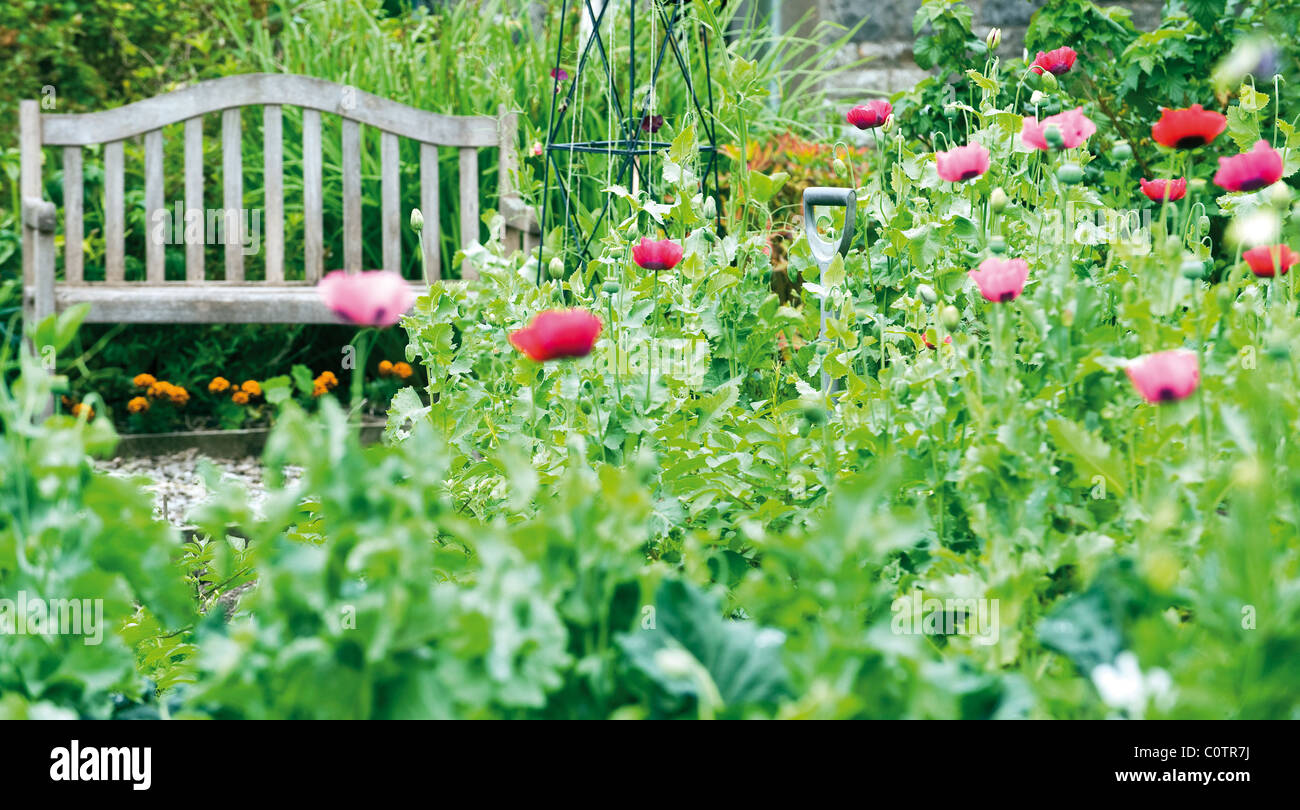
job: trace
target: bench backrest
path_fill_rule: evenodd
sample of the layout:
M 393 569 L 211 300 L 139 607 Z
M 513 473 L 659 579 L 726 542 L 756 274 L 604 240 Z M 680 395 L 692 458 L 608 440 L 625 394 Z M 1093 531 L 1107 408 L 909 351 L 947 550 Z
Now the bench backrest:
M 450 116 L 431 113 L 322 79 L 288 74 L 246 74 L 220 78 L 107 111 L 84 114 L 43 114 L 37 101 L 20 102 L 20 124 L 24 299 L 28 314 L 42 317 L 56 309 L 53 234 L 56 225 L 53 205 L 42 200 L 41 157 L 43 146 L 62 147 L 64 176 L 64 287 L 103 286 L 128 287 L 263 285 L 269 295 L 296 282 L 285 282 L 284 192 L 282 106 L 302 107 L 302 196 L 305 280 L 298 285 L 314 285 L 324 271 L 321 112 L 338 115 L 341 121 L 343 268 L 351 273 L 362 270 L 362 214 L 361 125 L 380 130 L 382 265 L 400 273 L 402 216 L 399 185 L 399 137 L 420 142 L 420 206 L 425 213 L 423 243 L 430 278 L 439 278 L 438 146 L 456 147 L 459 152 L 459 214 L 464 245 L 477 241 L 479 224 L 478 148 L 500 148 L 499 188 L 502 213 L 513 223 L 525 209 L 515 192 L 517 117 L 501 109 L 499 116 Z M 229 233 L 225 240 L 224 281 L 206 281 L 203 239 L 185 239 L 185 282 L 165 282 L 165 242 L 145 236 L 144 285 L 126 282 L 124 246 L 125 221 L 123 141 L 143 135 L 146 228 L 164 208 L 163 127 L 184 122 L 184 209 L 204 213 L 203 115 L 221 113 L 222 201 L 227 227 L 242 220 L 243 201 L 241 107 L 261 106 L 263 155 L 265 282 L 245 281 L 243 240 Z M 83 147 L 103 143 L 105 281 L 89 283 L 84 276 Z M 88 320 L 159 320 L 155 317 L 125 318 L 121 307 Z M 508 246 L 521 247 L 519 233 L 503 233 Z M 461 275 L 474 278 L 473 268 L 466 266 Z

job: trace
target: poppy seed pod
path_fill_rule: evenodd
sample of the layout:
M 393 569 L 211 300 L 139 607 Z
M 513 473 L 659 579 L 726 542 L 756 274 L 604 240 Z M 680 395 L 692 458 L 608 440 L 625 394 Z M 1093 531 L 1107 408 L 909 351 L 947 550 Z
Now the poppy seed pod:
M 942 310 L 940 316 L 941 321 L 945 328 L 951 331 L 959 325 L 960 321 L 960 313 L 955 306 L 947 305 Z
M 960 112 L 955 105 L 950 104 L 945 106 L 943 112 L 944 117 L 949 120 L 954 120 L 959 116 Z
M 602 290 L 606 293 L 612 295 L 617 294 L 620 288 L 619 283 L 616 281 L 611 280 L 603 283 Z
M 1078 164 L 1068 163 L 1063 165 L 1058 169 L 1057 175 L 1059 181 L 1070 186 L 1082 182 L 1084 175 L 1083 170 Z
M 1055 124 L 1049 124 L 1043 128 L 1043 137 L 1048 146 L 1054 149 L 1061 149 L 1064 145 L 1064 137 L 1059 126 Z
M 1007 246 L 1005 239 L 1001 236 L 995 236 L 990 238 L 988 247 L 990 252 L 996 255 L 1000 255 L 1006 252 Z
M 1205 269 L 1203 261 L 1192 258 L 1188 258 L 1182 262 L 1180 269 L 1181 274 L 1186 278 L 1190 280 L 1199 279 L 1203 277 Z
M 1110 152 L 1110 157 L 1117 162 L 1126 162 L 1132 159 L 1133 153 L 1131 146 L 1127 141 L 1118 141 L 1112 148 Z

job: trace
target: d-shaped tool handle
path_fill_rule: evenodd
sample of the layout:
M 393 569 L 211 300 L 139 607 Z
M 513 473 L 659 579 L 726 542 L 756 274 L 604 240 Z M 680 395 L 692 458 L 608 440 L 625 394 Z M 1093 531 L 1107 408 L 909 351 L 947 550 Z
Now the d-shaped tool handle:
M 822 270 L 828 266 L 837 251 L 841 256 L 846 256 L 854 234 L 856 215 L 856 192 L 852 189 L 833 187 L 812 187 L 805 189 L 803 196 L 804 226 L 812 253 Z M 814 207 L 819 206 L 841 206 L 845 208 L 844 223 L 838 246 L 823 239 L 817 232 L 817 226 L 813 211 Z

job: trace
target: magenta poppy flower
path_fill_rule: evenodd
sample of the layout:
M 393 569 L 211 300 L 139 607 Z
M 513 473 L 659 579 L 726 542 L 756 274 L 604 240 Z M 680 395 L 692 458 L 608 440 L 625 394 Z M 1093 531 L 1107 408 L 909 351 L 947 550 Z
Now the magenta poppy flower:
M 1176 349 L 1142 356 L 1129 363 L 1126 372 L 1138 393 L 1149 403 L 1158 403 L 1183 399 L 1189 396 L 1196 390 L 1200 378 L 1198 358 L 1195 352 L 1185 349 Z
M 1070 71 L 1076 62 L 1077 56 L 1076 51 L 1068 47 L 1062 47 L 1046 52 L 1039 51 L 1030 69 L 1040 75 L 1049 72 L 1057 76 L 1062 75 Z
M 653 134 L 657 132 L 664 125 L 664 117 L 661 115 L 647 115 L 643 117 L 641 124 L 641 129 L 645 132 Z
M 570 80 L 570 75 L 564 68 L 554 68 L 550 73 L 551 78 L 560 82 L 564 82 Z
M 1140 179 L 1140 186 L 1143 193 L 1150 199 L 1158 202 L 1164 200 L 1168 193 L 1168 200 L 1175 201 L 1183 198 L 1186 192 L 1187 182 L 1185 178 L 1176 178 L 1169 181 L 1162 179 L 1152 180 Z
M 1241 255 L 1255 275 L 1263 277 L 1273 277 L 1279 269 L 1281 275 L 1285 275 L 1293 265 L 1300 261 L 1300 255 L 1284 244 L 1260 246 L 1246 251 Z
M 953 182 L 963 182 L 979 177 L 990 168 L 990 152 L 979 143 L 972 143 L 967 145 L 936 154 L 937 172 L 942 179 Z
M 997 303 L 1012 301 L 1020 295 L 1023 290 L 1029 272 L 1027 262 L 1021 259 L 1003 259 L 990 257 L 981 263 L 978 270 L 972 270 L 967 274 L 975 283 L 986 300 Z
M 1068 149 L 1080 146 L 1096 131 L 1096 126 L 1082 111 L 1081 107 L 1051 116 L 1040 122 L 1033 116 L 1027 117 L 1023 120 L 1021 137 L 1025 144 L 1041 150 L 1051 149 L 1046 140 L 1045 130 L 1048 126 L 1055 125 L 1061 134 L 1064 148 Z
M 1179 149 L 1192 149 L 1212 142 L 1226 128 L 1227 120 L 1225 116 L 1217 112 L 1204 110 L 1199 103 L 1188 108 L 1180 109 L 1161 108 L 1161 117 L 1152 127 L 1152 138 L 1166 147 Z
M 1283 162 L 1281 154 L 1271 147 L 1266 140 L 1259 140 L 1250 151 L 1233 157 L 1219 157 L 1219 168 L 1213 179 L 1214 183 L 1230 192 L 1247 191 L 1254 191 L 1271 185 L 1281 178 L 1283 170 Z
M 678 264 L 683 256 L 683 247 L 670 239 L 652 240 L 647 237 L 642 237 L 640 243 L 634 246 L 632 252 L 633 258 L 637 265 L 644 269 L 657 271 L 662 270 L 670 270 Z
M 546 362 L 551 360 L 584 357 L 590 353 L 602 329 L 602 324 L 599 318 L 586 310 L 578 309 L 544 311 L 533 317 L 529 325 L 511 333 L 508 338 L 515 348 L 536 362 Z
M 382 270 L 348 273 L 342 270 L 335 270 L 325 275 L 317 285 L 318 292 L 324 304 L 343 319 L 356 325 L 386 328 L 395 325 L 416 300 L 410 284 L 397 273 Z
M 884 124 L 892 112 L 892 105 L 888 101 L 880 99 L 870 101 L 866 104 L 853 107 L 846 115 L 848 122 L 861 130 L 876 128 Z

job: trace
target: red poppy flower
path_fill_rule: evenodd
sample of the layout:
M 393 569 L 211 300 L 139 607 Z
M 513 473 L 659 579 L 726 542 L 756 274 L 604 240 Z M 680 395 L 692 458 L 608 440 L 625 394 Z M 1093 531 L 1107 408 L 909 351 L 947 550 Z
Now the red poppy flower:
M 1152 127 L 1152 138 L 1167 147 L 1182 149 L 1191 149 L 1210 143 L 1226 129 L 1226 117 L 1216 112 L 1204 110 L 1200 103 L 1188 108 L 1175 110 L 1161 107 L 1161 117 Z
M 977 270 L 970 271 L 968 275 L 975 283 L 986 300 L 999 303 L 1013 300 L 1020 295 L 1026 282 L 1028 274 L 1027 262 L 1021 259 L 1010 259 L 988 258 L 983 261 Z
M 1198 356 L 1195 352 L 1183 348 L 1143 356 L 1131 362 L 1125 370 L 1138 393 L 1149 403 L 1157 403 L 1182 399 L 1188 397 L 1196 390 L 1199 380 Z
M 979 177 L 987 171 L 990 165 L 990 156 L 988 150 L 978 143 L 973 143 L 936 154 L 937 170 L 940 178 L 953 182 L 962 182 Z
M 1249 192 L 1270 186 L 1281 178 L 1283 170 L 1283 162 L 1281 154 L 1275 150 L 1264 140 L 1259 140 L 1250 151 L 1236 156 L 1219 158 L 1219 169 L 1213 179 L 1216 184 L 1231 192 L 1244 191 Z
M 1143 193 L 1150 199 L 1158 202 L 1166 199 L 1166 193 L 1169 201 L 1175 201 L 1183 198 L 1186 192 L 1187 182 L 1185 178 L 1176 178 L 1169 181 L 1162 179 L 1152 180 L 1140 179 L 1140 186 Z
M 632 252 L 633 258 L 637 265 L 644 269 L 657 271 L 662 270 L 670 270 L 679 263 L 683 255 L 683 248 L 677 243 L 669 239 L 653 240 L 643 236 L 640 243 L 634 246 Z
M 1049 117 L 1040 122 L 1033 116 L 1023 118 L 1021 138 L 1026 144 L 1045 151 L 1050 149 L 1045 133 L 1048 126 L 1056 126 L 1062 137 L 1062 147 L 1068 149 L 1080 146 L 1096 131 L 1096 125 L 1082 112 L 1082 108 L 1076 108 Z
M 875 128 L 884 124 L 892 112 L 892 106 L 888 101 L 881 99 L 871 101 L 864 105 L 855 106 L 848 112 L 846 117 L 849 123 L 861 130 Z
M 664 124 L 664 117 L 661 115 L 645 115 L 642 120 L 641 125 L 641 129 L 645 132 L 653 134 L 657 132 Z
M 1061 47 L 1048 52 L 1038 52 L 1034 61 L 1031 65 L 1031 70 L 1040 75 L 1045 72 L 1049 72 L 1057 76 L 1062 75 L 1070 71 L 1077 59 L 1077 53 L 1070 47 Z
M 1279 244 L 1268 246 L 1261 246 L 1245 251 L 1242 255 L 1245 260 L 1255 275 L 1263 277 L 1273 277 L 1276 270 L 1280 270 L 1280 274 L 1285 275 L 1291 266 L 1300 261 L 1300 255 L 1284 244 Z
M 508 337 L 513 346 L 534 361 L 544 362 L 556 359 L 584 357 L 590 353 L 602 328 L 601 320 L 589 312 L 579 309 L 564 310 L 549 310 L 536 314 L 527 327 L 512 332 Z

